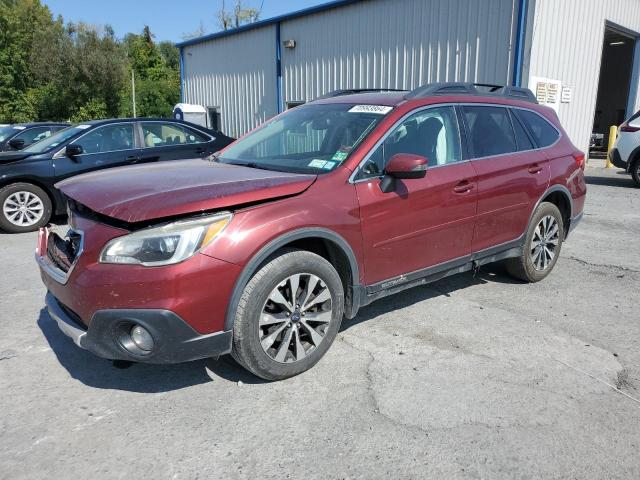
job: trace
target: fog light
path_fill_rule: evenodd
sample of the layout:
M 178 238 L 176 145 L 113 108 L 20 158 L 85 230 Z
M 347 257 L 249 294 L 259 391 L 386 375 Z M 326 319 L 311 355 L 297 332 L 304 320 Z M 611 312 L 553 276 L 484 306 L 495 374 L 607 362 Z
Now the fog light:
M 144 351 L 149 352 L 153 349 L 154 343 L 153 338 L 149 332 L 146 329 L 139 325 L 135 325 L 131 330 L 130 335 L 132 340 L 137 347 Z

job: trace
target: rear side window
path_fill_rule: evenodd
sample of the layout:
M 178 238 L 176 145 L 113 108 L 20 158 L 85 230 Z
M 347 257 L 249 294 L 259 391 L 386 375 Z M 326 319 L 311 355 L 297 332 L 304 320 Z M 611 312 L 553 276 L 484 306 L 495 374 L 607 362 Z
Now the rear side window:
M 512 114 L 512 120 L 515 134 L 516 138 L 517 147 L 518 151 L 522 151 L 531 150 L 535 148 L 529 136 L 524 128 L 516 116 Z
M 463 110 L 469 131 L 469 141 L 475 158 L 487 157 L 497 155 L 509 153 L 516 151 L 516 141 L 508 110 L 502 107 L 474 106 L 465 106 Z
M 141 122 L 143 134 L 144 144 L 147 148 L 167 146 L 189 144 L 202 143 L 208 140 L 205 136 L 179 124 L 159 122 Z
M 543 148 L 555 143 L 559 136 L 558 131 L 546 120 L 536 113 L 524 110 L 516 110 L 516 114 L 527 127 L 533 136 L 539 148 Z

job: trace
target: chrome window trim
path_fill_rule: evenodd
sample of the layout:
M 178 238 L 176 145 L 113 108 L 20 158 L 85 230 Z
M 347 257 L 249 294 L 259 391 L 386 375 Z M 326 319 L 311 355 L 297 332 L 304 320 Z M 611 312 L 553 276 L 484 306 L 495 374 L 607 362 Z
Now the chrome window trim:
M 454 107 L 459 106 L 477 106 L 500 107 L 510 109 L 517 109 L 522 110 L 536 114 L 544 121 L 551 125 L 558 134 L 558 137 L 555 142 L 547 146 L 525 150 L 518 150 L 511 152 L 491 156 L 477 157 L 472 157 L 468 159 L 457 162 L 429 167 L 428 170 L 435 168 L 463 163 L 466 161 L 472 161 L 499 158 L 503 156 L 544 150 L 555 146 L 563 137 L 562 132 L 551 122 L 538 112 L 532 109 L 524 107 L 505 104 L 497 104 L 484 102 L 480 103 L 476 102 L 462 102 L 458 103 L 445 103 L 433 104 L 416 108 L 402 116 L 397 122 L 393 124 L 370 150 L 361 161 L 349 177 L 348 182 L 354 184 L 375 179 L 379 179 L 383 177 L 382 175 L 360 179 L 355 179 L 362 168 L 377 149 L 399 125 L 409 117 L 424 110 L 439 107 L 450 106 Z M 460 122 L 458 122 L 458 130 L 462 149 L 462 135 Z

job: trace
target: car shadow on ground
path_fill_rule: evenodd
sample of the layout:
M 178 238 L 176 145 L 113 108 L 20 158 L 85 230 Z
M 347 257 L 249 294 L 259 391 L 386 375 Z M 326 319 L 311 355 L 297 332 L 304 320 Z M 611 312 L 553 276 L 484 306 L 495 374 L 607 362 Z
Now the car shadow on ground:
M 585 176 L 585 180 L 587 184 L 592 185 L 605 186 L 618 187 L 633 188 L 637 188 L 630 175 L 623 171 L 616 172 L 620 175 L 614 177 L 594 176 Z
M 210 382 L 218 378 L 233 382 L 242 382 L 248 384 L 258 384 L 266 382 L 253 375 L 234 361 L 229 354 L 218 359 L 207 359 L 172 365 L 155 365 L 136 363 L 127 365 L 100 358 L 76 346 L 67 336 L 63 334 L 45 309 L 41 309 L 37 323 L 61 365 L 67 370 L 71 377 L 92 388 L 121 390 L 142 393 L 156 393 L 172 391 Z M 446 278 L 425 286 L 413 288 L 391 296 L 363 308 L 354 319 L 343 321 L 341 331 L 394 310 L 401 309 L 428 299 L 443 295 L 448 296 L 451 292 L 472 286 L 491 282 L 510 283 L 521 283 L 505 274 L 501 265 L 488 265 L 475 274 L 471 272 Z
M 361 308 L 356 317 L 350 320 L 345 319 L 342 324 L 341 332 L 354 326 L 392 311 L 408 307 L 414 304 L 440 296 L 449 296 L 452 292 L 470 287 L 474 285 L 480 285 L 488 283 L 496 283 L 517 284 L 523 282 L 508 275 L 502 264 L 498 263 L 481 267 L 479 271 L 454 275 L 426 285 L 416 287 L 385 297 L 383 301 L 376 301 L 371 304 Z
M 176 390 L 191 386 L 210 382 L 211 378 L 207 374 L 206 367 L 210 360 L 204 360 L 174 365 L 157 365 L 133 364 L 128 368 L 117 368 L 112 361 L 100 358 L 76 346 L 71 339 L 62 333 L 55 322 L 49 315 L 46 309 L 42 309 L 37 322 L 51 348 L 61 365 L 67 370 L 71 377 L 88 386 L 96 388 L 122 390 L 141 393 L 156 393 Z

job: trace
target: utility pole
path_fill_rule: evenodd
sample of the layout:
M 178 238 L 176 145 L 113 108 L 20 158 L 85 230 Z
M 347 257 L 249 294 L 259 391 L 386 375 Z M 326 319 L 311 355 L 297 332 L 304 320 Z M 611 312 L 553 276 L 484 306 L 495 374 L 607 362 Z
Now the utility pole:
M 136 110 L 135 86 L 135 76 L 133 68 L 131 71 L 132 97 L 133 115 L 134 118 L 137 117 Z

